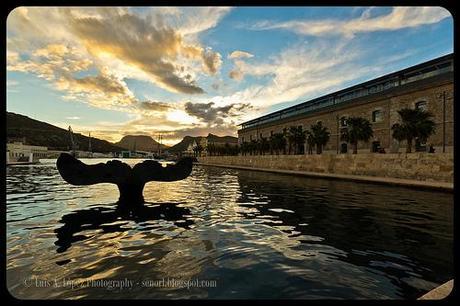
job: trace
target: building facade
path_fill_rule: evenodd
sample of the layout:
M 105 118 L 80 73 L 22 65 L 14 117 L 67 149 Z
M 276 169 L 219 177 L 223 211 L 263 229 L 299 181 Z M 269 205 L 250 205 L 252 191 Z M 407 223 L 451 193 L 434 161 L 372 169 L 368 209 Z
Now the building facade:
M 262 138 L 268 138 L 274 133 L 282 133 L 284 129 L 288 130 L 292 126 L 300 126 L 307 131 L 311 126 L 320 120 L 330 133 L 330 140 L 324 148 L 324 153 L 351 153 L 351 145 L 340 140 L 341 130 L 347 128 L 345 118 L 350 117 L 362 117 L 368 119 L 372 124 L 374 136 L 368 143 L 358 142 L 358 152 L 372 152 L 379 148 L 384 148 L 386 152 L 405 152 L 405 141 L 399 142 L 393 139 L 391 126 L 400 121 L 398 110 L 405 108 L 419 108 L 431 112 L 436 126 L 436 131 L 426 142 L 416 141 L 416 151 L 425 151 L 431 144 L 437 152 L 453 152 L 454 139 L 453 80 L 453 54 L 449 54 L 415 66 L 396 72 L 338 91 L 291 107 L 242 123 L 238 133 L 239 144 Z
M 36 146 L 23 144 L 22 142 L 14 141 L 16 142 L 7 143 L 7 164 L 11 162 L 16 162 L 20 161 L 29 162 L 35 162 L 41 159 L 48 157 L 48 151 L 47 147 L 43 146 Z

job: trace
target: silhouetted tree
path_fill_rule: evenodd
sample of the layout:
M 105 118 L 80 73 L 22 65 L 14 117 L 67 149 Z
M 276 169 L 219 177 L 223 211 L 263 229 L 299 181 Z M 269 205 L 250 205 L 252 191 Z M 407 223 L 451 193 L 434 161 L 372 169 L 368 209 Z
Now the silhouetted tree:
M 287 136 L 289 144 L 289 152 L 291 149 L 291 145 L 294 149 L 294 154 L 299 154 L 300 152 L 300 148 L 305 144 L 306 136 L 306 131 L 303 131 L 301 126 L 295 127 L 297 126 L 291 126 L 288 132 Z
M 248 153 L 249 153 L 250 149 L 249 147 L 250 147 L 249 143 L 247 142 L 242 142 L 240 146 L 240 151 L 241 155 L 245 155 L 244 156 Z
M 193 152 L 194 150 L 195 157 L 201 156 L 201 154 L 203 150 L 204 149 L 202 145 L 198 144 L 197 145 L 193 147 Z
M 258 142 L 259 152 L 261 155 L 265 155 L 265 153 L 269 150 L 270 146 L 268 141 L 267 138 L 263 137 L 261 137 Z
M 279 155 L 280 151 L 284 151 L 286 146 L 286 139 L 283 133 L 274 133 L 274 134 L 270 136 L 270 140 L 269 141 L 271 149 L 276 152 L 277 155 Z
M 311 131 L 306 131 L 306 140 L 308 148 L 308 153 L 309 155 L 313 154 L 313 148 L 315 145 L 315 141 L 313 135 Z
M 316 146 L 317 155 L 322 153 L 323 146 L 325 146 L 329 140 L 330 138 L 330 133 L 327 128 L 323 126 L 321 121 L 313 125 L 311 125 L 310 132 L 312 136 L 312 140 Z
M 256 140 L 251 140 L 249 144 L 250 152 L 251 155 L 255 155 L 258 149 L 258 141 Z

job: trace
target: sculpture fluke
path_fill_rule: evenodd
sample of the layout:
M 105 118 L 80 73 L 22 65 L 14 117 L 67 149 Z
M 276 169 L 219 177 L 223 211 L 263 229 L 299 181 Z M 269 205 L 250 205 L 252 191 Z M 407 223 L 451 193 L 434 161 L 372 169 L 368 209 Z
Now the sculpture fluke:
M 60 174 L 65 181 L 73 185 L 91 185 L 101 183 L 112 183 L 117 185 L 120 192 L 119 202 L 129 204 L 144 203 L 143 190 L 146 183 L 152 181 L 162 181 L 167 182 L 185 179 L 191 173 L 193 165 L 193 159 L 189 157 L 182 158 L 175 164 L 171 164 L 164 167 L 156 161 L 148 160 L 137 164 L 132 168 L 126 163 L 116 160 L 109 161 L 106 163 L 100 163 L 93 165 L 88 165 L 66 153 L 62 153 L 57 160 L 57 167 Z

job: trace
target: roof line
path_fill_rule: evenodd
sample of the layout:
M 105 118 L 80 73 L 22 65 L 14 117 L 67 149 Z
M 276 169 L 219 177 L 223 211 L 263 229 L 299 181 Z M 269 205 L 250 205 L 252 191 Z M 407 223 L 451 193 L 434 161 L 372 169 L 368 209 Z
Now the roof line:
M 343 89 L 314 98 L 294 105 L 283 109 L 266 114 L 236 125 L 240 126 L 248 123 L 255 122 L 260 119 L 275 115 L 287 110 L 289 110 L 311 102 L 317 101 L 343 93 L 360 87 L 364 87 L 367 85 L 393 77 L 395 77 L 401 74 L 406 73 L 421 67 L 452 58 L 453 58 L 453 53 L 450 53 L 443 56 L 438 57 L 397 71 L 360 83 L 347 87 Z

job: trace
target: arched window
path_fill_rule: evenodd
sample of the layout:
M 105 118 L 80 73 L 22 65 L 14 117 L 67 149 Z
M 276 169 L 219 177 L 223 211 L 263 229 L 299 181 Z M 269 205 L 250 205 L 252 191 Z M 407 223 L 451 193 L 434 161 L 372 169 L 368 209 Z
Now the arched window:
M 415 108 L 423 111 L 427 111 L 427 102 L 425 101 L 420 101 L 415 103 Z

